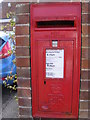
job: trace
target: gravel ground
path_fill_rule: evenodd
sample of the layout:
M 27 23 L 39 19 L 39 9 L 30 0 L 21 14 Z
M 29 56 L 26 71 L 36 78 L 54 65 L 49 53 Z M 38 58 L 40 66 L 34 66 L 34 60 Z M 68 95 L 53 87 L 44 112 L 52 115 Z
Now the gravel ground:
M 16 95 L 17 97 L 17 91 L 13 91 L 9 89 L 3 87 L 2 90 L 2 98 L 1 97 L 0 99 L 2 99 L 2 114 L 2 118 L 18 118 L 18 104 L 15 98 Z

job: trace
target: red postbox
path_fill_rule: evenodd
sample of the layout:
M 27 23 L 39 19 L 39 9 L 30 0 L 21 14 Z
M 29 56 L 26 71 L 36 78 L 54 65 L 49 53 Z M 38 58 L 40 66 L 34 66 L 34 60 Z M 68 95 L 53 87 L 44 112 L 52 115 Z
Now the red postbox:
M 80 75 L 80 60 L 81 38 L 81 4 L 79 3 L 46 3 L 34 4 L 35 3 L 31 4 L 30 12 L 31 16 L 31 69 L 32 91 L 32 113 L 33 117 L 37 117 L 56 118 L 78 118 L 79 102 L 79 97 Z

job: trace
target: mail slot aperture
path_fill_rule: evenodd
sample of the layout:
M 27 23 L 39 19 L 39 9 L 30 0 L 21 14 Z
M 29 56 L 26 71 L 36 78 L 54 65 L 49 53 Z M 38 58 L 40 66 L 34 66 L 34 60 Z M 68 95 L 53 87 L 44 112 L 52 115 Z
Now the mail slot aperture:
M 53 28 L 66 27 L 75 27 L 75 25 L 74 20 L 53 20 L 49 21 L 40 21 L 36 22 L 36 27 L 39 28 Z

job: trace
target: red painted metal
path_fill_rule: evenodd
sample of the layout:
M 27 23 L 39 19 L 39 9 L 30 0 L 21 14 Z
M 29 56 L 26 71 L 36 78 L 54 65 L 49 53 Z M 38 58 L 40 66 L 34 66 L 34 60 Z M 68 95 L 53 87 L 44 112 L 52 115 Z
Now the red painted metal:
M 32 113 L 33 117 L 38 117 L 57 118 L 78 118 L 79 102 L 79 97 L 80 77 L 80 62 L 81 42 L 81 4 L 79 3 L 41 3 L 39 4 L 31 4 L 30 12 L 31 14 L 31 65 L 31 69 L 32 89 Z M 64 50 L 64 77 L 62 78 L 47 78 L 46 75 L 46 50 Z M 53 40 L 57 40 L 57 46 L 55 47 L 52 46 L 52 42 Z

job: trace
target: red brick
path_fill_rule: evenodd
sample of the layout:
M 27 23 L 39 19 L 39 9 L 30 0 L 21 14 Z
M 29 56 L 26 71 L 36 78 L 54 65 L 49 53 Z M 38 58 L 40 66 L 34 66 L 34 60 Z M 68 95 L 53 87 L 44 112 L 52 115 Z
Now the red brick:
M 89 57 L 88 52 L 88 48 L 83 48 L 82 51 L 82 58 L 88 59 Z
M 88 117 L 90 120 L 90 109 L 88 112 Z
M 88 3 L 84 3 L 86 2 L 82 3 L 82 13 L 88 13 Z
M 82 23 L 88 23 L 88 14 L 82 14 Z
M 30 69 L 25 68 L 25 69 L 20 68 L 19 70 L 17 67 L 17 76 L 19 77 L 23 77 L 30 78 Z
M 90 13 L 89 11 L 88 18 L 88 22 L 90 25 Z
M 90 13 L 90 0 L 88 3 L 88 13 Z
M 87 37 L 82 37 L 82 47 L 88 47 L 90 45 L 88 44 L 89 42 L 88 43 L 89 38 Z
M 89 120 L 87 119 L 88 117 L 88 111 L 80 111 L 79 114 L 79 118 L 83 118 L 81 119 L 84 120 L 84 118 L 87 118 L 85 120 Z
M 88 67 L 90 70 L 90 59 L 89 57 L 88 63 Z
M 16 33 L 14 34 L 19 35 L 29 35 L 29 26 L 16 26 Z
M 88 94 L 90 93 L 83 91 L 85 92 L 81 91 L 80 94 L 80 100 L 88 100 L 89 98 Z
M 88 37 L 88 47 L 90 47 L 90 37 Z
M 28 58 L 18 58 L 17 57 L 16 62 L 17 67 L 30 67 L 30 59 Z
M 81 84 L 81 90 L 88 90 L 88 81 L 82 81 Z
M 81 79 L 90 79 L 90 75 L 89 77 L 90 71 L 81 71 Z
M 28 24 L 29 22 L 29 15 L 17 15 L 16 18 L 16 24 Z
M 25 13 L 29 13 L 29 4 L 24 5 L 26 4 L 24 4 L 22 5 L 21 6 L 16 8 L 16 14 Z M 20 5 L 20 4 L 19 3 L 19 5 Z
M 90 92 L 90 81 L 88 81 L 88 88 Z
M 31 99 L 19 98 L 18 100 L 19 106 L 24 106 L 31 107 Z
M 30 108 L 19 108 L 19 115 L 26 115 L 30 116 L 31 112 Z
M 30 79 L 26 79 L 22 78 L 23 79 L 19 78 L 18 77 L 17 82 L 18 86 L 21 87 L 30 87 Z
M 88 35 L 88 25 L 82 25 L 82 34 L 84 35 Z
M 90 101 L 88 101 L 88 108 L 90 111 Z
M 80 102 L 80 109 L 88 109 L 88 102 Z
M 88 35 L 90 35 L 90 26 L 88 26 Z
M 17 37 L 16 35 L 16 46 L 29 46 L 29 37 L 28 36 L 24 37 Z
M 82 60 L 81 64 L 81 68 L 84 69 L 89 69 L 88 62 L 89 64 L 90 60 Z
M 90 102 L 90 91 L 88 91 L 88 99 Z
M 26 89 L 18 88 L 18 97 L 31 97 L 31 93 L 30 89 Z
M 22 47 L 20 47 L 16 49 L 16 56 L 30 56 L 29 49 L 30 48 L 23 47 L 25 48 Z

